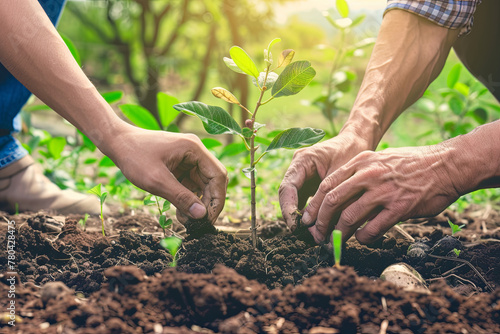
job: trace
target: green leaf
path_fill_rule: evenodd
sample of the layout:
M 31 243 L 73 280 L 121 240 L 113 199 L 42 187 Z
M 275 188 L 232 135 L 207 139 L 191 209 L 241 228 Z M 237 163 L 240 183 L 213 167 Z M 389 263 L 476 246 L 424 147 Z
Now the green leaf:
M 474 110 L 473 110 L 472 114 L 475 120 L 481 125 L 486 123 L 488 119 L 488 115 L 486 110 L 483 108 L 479 107 Z
M 159 218 L 159 224 L 163 230 L 164 229 L 167 227 L 166 223 L 167 219 L 165 215 L 161 215 Z
M 149 195 L 145 197 L 143 201 L 143 204 L 147 206 L 148 205 L 152 205 L 156 203 L 152 198 L 152 195 Z
M 88 189 L 88 193 L 94 194 L 95 195 L 99 197 L 100 199 L 101 195 L 101 191 L 102 191 L 101 189 L 102 185 L 100 184 L 98 184 L 92 188 L 89 191 Z
M 345 18 L 349 15 L 349 8 L 347 2 L 344 0 L 336 0 L 336 6 L 337 10 L 342 17 Z
M 237 66 L 245 73 L 256 78 L 259 76 L 259 72 L 255 64 L 251 58 L 242 48 L 237 46 L 233 46 L 230 50 L 230 54 L 232 59 Z
M 121 91 L 113 91 L 104 93 L 101 94 L 108 104 L 116 103 L 117 102 L 122 99 L 123 96 L 123 92 Z
M 360 24 L 365 20 L 366 16 L 365 14 L 362 14 L 353 19 L 351 26 L 351 28 L 352 28 L 359 25 Z
M 315 76 L 316 72 L 312 67 L 309 61 L 297 61 L 288 65 L 279 76 L 274 85 L 272 91 L 272 95 L 276 97 L 294 95 L 301 91 Z
M 167 237 L 161 240 L 159 244 L 167 250 L 168 250 L 171 255 L 174 257 L 182 243 L 182 241 L 180 238 L 173 236 L 170 237 Z
M 62 38 L 69 50 L 80 67 L 81 67 L 81 58 L 77 49 L 73 43 L 69 38 L 62 34 L 60 34 Z
M 323 138 L 325 134 L 323 130 L 310 128 L 292 128 L 283 131 L 276 136 L 268 147 L 266 152 L 276 149 L 282 148 L 286 148 L 293 149 L 312 145 L 319 141 Z
M 253 130 L 247 127 L 244 127 L 242 130 L 242 134 L 245 138 L 249 138 L 253 136 L 254 132 L 252 131 Z
M 175 119 L 178 116 L 179 112 L 173 108 L 174 105 L 180 103 L 178 99 L 160 91 L 157 95 L 157 102 L 159 117 L 163 128 L 167 128 Z
M 279 57 L 278 64 L 278 68 L 284 66 L 286 66 L 291 63 L 295 54 L 295 51 L 292 49 L 285 49 L 287 50 L 283 50 Z
M 205 130 L 210 134 L 224 134 L 228 133 L 233 134 L 241 134 L 241 128 L 228 112 L 222 108 L 217 106 L 212 106 L 196 101 L 181 103 L 174 106 L 175 110 L 181 111 L 189 115 L 197 116 L 203 123 Z
M 139 127 L 146 129 L 153 130 L 161 130 L 156 120 L 149 111 L 141 106 L 137 105 L 129 104 L 124 104 L 119 106 L 124 115 L 134 124 Z
M 458 63 L 454 65 L 450 71 L 447 77 L 447 86 L 451 89 L 453 89 L 458 81 L 459 79 L 460 74 L 462 66 L 462 65 Z
M 115 164 L 109 157 L 105 156 L 99 161 L 98 167 L 113 167 L 117 166 Z
M 163 204 L 162 211 L 163 212 L 165 212 L 169 210 L 171 206 L 171 203 L 169 201 L 165 200 Z
M 84 134 L 79 130 L 76 131 L 81 135 L 83 143 L 84 148 L 85 147 L 92 152 L 94 152 L 96 149 L 96 145 Z
M 459 98 L 455 97 L 451 97 L 449 101 L 448 100 L 448 104 L 450 108 L 455 115 L 461 115 L 464 106 L 462 101 Z
M 222 146 L 222 143 L 219 141 L 213 138 L 206 138 L 202 139 L 202 142 L 207 149 L 211 149 L 220 146 Z
M 269 44 L 267 48 L 268 51 L 270 52 L 272 46 L 277 43 L 282 41 L 281 40 L 280 38 L 276 38 L 272 40 Z
M 106 192 L 105 192 L 101 194 L 100 198 L 100 202 L 103 203 L 104 203 L 107 197 L 108 193 Z
M 335 264 L 337 267 L 340 266 L 341 255 L 342 249 L 342 232 L 339 230 L 333 230 L 332 233 L 332 242 L 334 254 Z
M 223 60 L 227 67 L 234 71 L 234 72 L 238 73 L 245 74 L 245 72 L 241 70 L 231 58 L 225 57 L 224 56 Z
M 91 157 L 86 159 L 85 159 L 83 163 L 86 165 L 88 165 L 96 163 L 98 160 L 97 158 Z
M 236 97 L 228 90 L 224 88 L 220 87 L 216 87 L 211 90 L 211 91 L 214 96 L 232 104 L 240 104 L 240 103 Z
M 57 159 L 61 158 L 61 155 L 66 145 L 66 139 L 63 137 L 54 137 L 48 142 L 47 147 L 49 153 L 52 158 Z
M 234 156 L 243 153 L 247 153 L 247 149 L 243 142 L 234 142 L 224 147 L 224 148 L 218 157 L 218 159 L 221 159 L 226 156 Z

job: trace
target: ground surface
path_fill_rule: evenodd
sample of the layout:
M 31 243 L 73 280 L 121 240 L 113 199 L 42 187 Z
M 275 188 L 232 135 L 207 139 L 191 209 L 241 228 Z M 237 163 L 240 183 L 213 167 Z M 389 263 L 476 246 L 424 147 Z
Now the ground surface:
M 156 218 L 142 214 L 132 214 L 108 219 L 106 238 L 99 234 L 99 221 L 91 218 L 85 231 L 77 224 L 78 216 L 62 217 L 41 213 L 12 216 L 2 214 L 0 229 L 0 262 L 3 268 L 8 268 L 7 238 L 9 222 L 15 221 L 15 300 L 16 328 L 8 325 L 12 276 L 6 272 L 0 279 L 0 333 L 378 333 L 500 333 L 500 217 L 496 211 L 486 208 L 458 215 L 448 211 L 432 219 L 407 222 L 373 245 L 363 246 L 351 240 L 344 249 L 341 269 L 332 268 L 333 258 L 327 247 L 315 245 L 306 233 L 289 234 L 279 222 L 263 222 L 261 246 L 255 252 L 245 237 L 246 226 L 219 227 L 228 233 L 206 227 L 200 232 L 199 221 L 188 226 L 187 237 L 180 251 L 177 270 L 168 266 L 173 257 L 158 244 L 162 234 L 158 231 Z M 377 278 L 386 267 L 399 261 L 413 265 L 430 285 L 428 291 L 408 291 Z M 447 220 L 465 225 L 464 229 L 451 239 Z M 418 240 L 418 246 L 413 243 L 405 231 Z M 454 255 L 453 248 L 462 250 L 458 258 Z

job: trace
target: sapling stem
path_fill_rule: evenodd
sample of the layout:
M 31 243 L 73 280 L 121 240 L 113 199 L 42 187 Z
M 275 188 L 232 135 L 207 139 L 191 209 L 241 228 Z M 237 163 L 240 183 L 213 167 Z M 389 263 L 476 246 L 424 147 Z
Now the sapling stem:
M 231 92 L 222 87 L 215 87 L 211 91 L 214 96 L 232 104 L 237 104 L 249 113 L 251 117 L 245 121 L 244 127 L 240 126 L 229 113 L 219 106 L 212 106 L 196 101 L 177 104 L 174 109 L 199 117 L 208 133 L 215 135 L 229 133 L 239 136 L 243 140 L 245 147 L 250 153 L 250 165 L 241 171 L 250 178 L 251 198 L 251 235 L 253 247 L 257 249 L 256 198 L 256 173 L 255 166 L 267 152 L 281 148 L 294 149 L 311 145 L 322 139 L 325 134 L 323 130 L 308 128 L 292 128 L 281 131 L 276 135 L 262 154 L 255 156 L 260 145 L 256 145 L 256 137 L 258 130 L 265 125 L 255 123 L 257 113 L 260 107 L 276 97 L 295 95 L 299 92 L 312 80 L 316 73 L 308 61 L 291 62 L 296 51 L 289 49 L 283 50 L 280 55 L 278 65 L 275 69 L 283 66 L 284 70 L 279 75 L 270 70 L 273 62 L 270 48 L 281 39 L 275 38 L 269 44 L 268 48 L 264 52 L 264 58 L 266 65 L 264 71 L 260 72 L 250 56 L 241 48 L 237 46 L 231 47 L 230 52 L 231 58 L 224 57 L 224 62 L 229 68 L 238 73 L 247 75 L 254 78 L 254 83 L 260 91 L 253 113 L 243 106 Z M 267 90 L 272 90 L 271 97 L 263 102 L 264 95 Z
M 332 233 L 332 238 L 333 254 L 335 262 L 335 266 L 336 268 L 340 268 L 341 255 L 342 251 L 342 232 L 338 230 L 333 230 Z

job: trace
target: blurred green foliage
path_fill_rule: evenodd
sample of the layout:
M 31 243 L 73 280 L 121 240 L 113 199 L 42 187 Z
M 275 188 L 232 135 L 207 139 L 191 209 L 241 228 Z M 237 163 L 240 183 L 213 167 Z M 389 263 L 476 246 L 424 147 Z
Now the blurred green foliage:
M 259 52 L 262 41 L 280 36 L 286 45 L 299 51 L 304 58 L 310 59 L 318 74 L 305 91 L 298 96 L 280 101 L 273 112 L 260 114 L 268 130 L 257 139 L 264 149 L 281 129 L 294 126 L 310 126 L 326 130 L 333 137 L 345 120 L 357 93 L 376 33 L 372 20 L 363 13 L 350 11 L 347 3 L 342 0 L 331 3 L 337 7 L 329 11 L 322 19 L 332 30 L 326 30 L 323 25 L 304 21 L 301 15 L 291 16 L 286 23 L 279 25 L 274 21 L 274 5 L 295 0 L 216 0 L 212 1 L 178 0 L 167 1 L 123 0 L 89 1 L 68 1 L 59 29 L 72 54 L 115 110 L 132 123 L 146 128 L 173 131 L 181 130 L 203 134 L 200 124 L 184 119 L 172 106 L 180 101 L 204 99 L 215 105 L 222 104 L 235 118 L 239 110 L 211 96 L 202 97 L 214 83 L 229 88 L 245 106 L 256 97 L 250 88 L 251 81 L 243 76 L 227 75 L 227 68 L 219 59 L 230 56 L 227 51 L 232 45 L 244 46 L 252 54 Z M 379 147 L 429 145 L 467 132 L 479 125 L 500 118 L 500 107 L 490 93 L 463 67 L 452 52 L 442 73 L 419 100 L 392 125 Z M 104 183 L 111 197 L 125 208 L 142 205 L 146 194 L 131 184 L 108 157 L 102 156 L 91 141 L 79 131 L 68 134 L 53 133 L 33 127 L 32 116 L 43 117 L 49 108 L 33 102 L 25 107 L 23 113 L 24 129 L 20 137 L 26 149 L 40 161 L 47 176 L 62 188 L 73 188 L 83 191 L 100 182 Z M 241 182 L 240 169 L 249 163 L 244 144 L 206 136 L 202 143 L 228 167 L 230 181 L 226 211 L 245 211 L 238 200 L 249 198 L 251 189 Z M 257 202 L 270 207 L 271 217 L 266 211 L 261 218 L 271 219 L 281 214 L 276 210 L 278 187 L 291 159 L 292 153 L 275 151 L 269 153 L 259 169 Z M 453 206 L 461 211 L 469 202 L 495 205 L 500 201 L 499 189 L 485 189 L 462 197 Z

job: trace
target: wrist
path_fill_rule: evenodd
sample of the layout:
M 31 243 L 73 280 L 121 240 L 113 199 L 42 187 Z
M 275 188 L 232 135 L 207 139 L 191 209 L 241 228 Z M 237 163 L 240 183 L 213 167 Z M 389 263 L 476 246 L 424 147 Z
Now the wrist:
M 378 121 L 374 117 L 370 117 L 368 113 L 357 112 L 353 110 L 349 118 L 340 131 L 338 135 L 349 136 L 356 140 L 361 151 L 368 150 L 375 150 L 384 133 L 381 128 Z
M 500 120 L 477 128 L 470 133 L 453 138 L 440 144 L 444 149 L 444 153 L 442 156 L 446 164 L 451 181 L 460 196 L 476 190 L 486 188 L 496 187 L 500 186 L 500 157 L 497 152 L 500 148 L 500 141 L 497 137 L 500 130 Z

